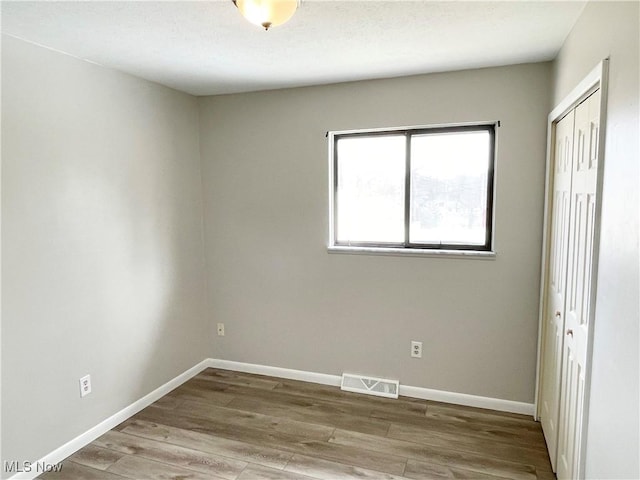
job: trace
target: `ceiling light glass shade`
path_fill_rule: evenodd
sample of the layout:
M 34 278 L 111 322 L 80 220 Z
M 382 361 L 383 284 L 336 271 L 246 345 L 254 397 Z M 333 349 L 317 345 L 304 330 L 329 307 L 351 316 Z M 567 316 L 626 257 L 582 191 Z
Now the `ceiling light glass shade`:
M 270 27 L 280 25 L 288 21 L 294 14 L 299 4 L 299 0 L 233 0 L 236 6 L 244 17 L 250 22 L 256 25 L 264 27 L 267 31 Z

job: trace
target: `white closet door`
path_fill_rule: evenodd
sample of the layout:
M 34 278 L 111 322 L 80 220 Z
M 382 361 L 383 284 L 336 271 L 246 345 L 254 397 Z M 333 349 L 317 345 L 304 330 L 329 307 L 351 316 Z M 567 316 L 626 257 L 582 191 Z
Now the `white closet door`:
M 564 329 L 564 316 L 569 237 L 574 125 L 574 111 L 570 111 L 556 126 L 554 164 L 550 251 L 549 256 L 549 271 L 547 283 L 547 307 L 545 313 L 545 328 L 543 370 L 541 403 L 542 407 L 540 415 L 542 426 L 554 471 L 557 452 L 558 426 Z
M 582 412 L 584 401 L 585 371 L 589 328 L 589 321 L 594 250 L 593 245 L 595 226 L 600 99 L 600 92 L 598 90 L 575 109 L 574 143 L 573 156 L 573 171 L 571 185 L 571 218 L 569 232 L 569 252 L 567 276 L 566 311 L 559 424 L 558 455 L 557 478 L 577 478 L 580 461 L 579 454 L 582 437 Z

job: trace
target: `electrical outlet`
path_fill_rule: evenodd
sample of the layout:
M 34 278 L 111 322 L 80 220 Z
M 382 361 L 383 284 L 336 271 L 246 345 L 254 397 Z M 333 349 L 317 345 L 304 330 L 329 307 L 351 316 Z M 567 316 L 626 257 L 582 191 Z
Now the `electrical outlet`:
M 411 341 L 411 357 L 418 358 L 422 358 L 422 342 L 415 341 Z
M 80 393 L 81 397 L 83 397 L 91 393 L 92 389 L 91 388 L 91 379 L 90 375 L 87 375 L 79 379 L 80 389 Z
M 225 328 L 224 323 L 218 323 L 217 326 L 217 335 L 220 336 L 224 336 L 225 334 Z

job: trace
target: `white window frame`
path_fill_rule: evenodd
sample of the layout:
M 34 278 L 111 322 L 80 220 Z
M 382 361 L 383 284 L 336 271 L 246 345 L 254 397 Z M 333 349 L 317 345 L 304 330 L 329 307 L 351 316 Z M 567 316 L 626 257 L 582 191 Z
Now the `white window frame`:
M 496 257 L 495 244 L 495 231 L 496 177 L 498 134 L 499 121 L 444 124 L 385 128 L 331 131 L 327 131 L 329 176 L 328 182 L 329 214 L 329 221 L 327 249 L 329 253 L 388 255 L 440 257 L 444 256 L 469 258 L 492 259 Z M 489 249 L 471 249 L 421 248 L 417 246 L 385 246 L 341 245 L 336 243 L 336 230 L 335 180 L 336 170 L 335 145 L 336 137 L 354 135 L 381 134 L 399 132 L 427 132 L 431 130 L 450 129 L 454 131 L 458 129 L 462 130 L 469 127 L 476 127 L 480 128 L 493 127 L 493 155 L 490 175 L 491 199 L 489 211 L 491 227 Z

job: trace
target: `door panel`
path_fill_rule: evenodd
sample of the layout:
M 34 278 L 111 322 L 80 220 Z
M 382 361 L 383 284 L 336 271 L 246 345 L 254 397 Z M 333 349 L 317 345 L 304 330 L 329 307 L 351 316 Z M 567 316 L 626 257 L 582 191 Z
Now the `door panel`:
M 579 419 L 581 418 L 583 402 L 579 401 L 584 395 L 584 371 L 579 360 L 574 354 L 574 349 L 567 347 L 563 358 L 562 391 L 562 399 L 560 407 L 557 471 L 558 478 L 577 478 L 578 452 L 579 443 L 573 440 L 581 434 L 581 425 Z M 567 340 L 565 345 L 571 342 Z
M 545 325 L 541 402 L 540 417 L 552 464 L 555 472 L 555 465 L 558 431 L 557 423 L 559 415 L 559 409 L 563 343 L 564 337 L 564 317 L 569 235 L 573 146 L 574 112 L 572 111 L 556 125 L 552 207 L 551 218 L 551 239 L 549 257 L 549 275 L 547 291 L 547 304 L 544 317 Z
M 571 213 L 569 229 L 569 250 L 567 270 L 567 295 L 562 363 L 563 367 L 558 426 L 559 438 L 557 447 L 558 453 L 557 471 L 559 479 L 578 477 L 580 461 L 579 454 L 582 440 L 582 412 L 584 404 L 584 392 L 592 285 L 592 273 L 593 269 L 597 178 L 597 168 L 600 93 L 597 91 L 575 109 L 573 173 L 571 183 Z

